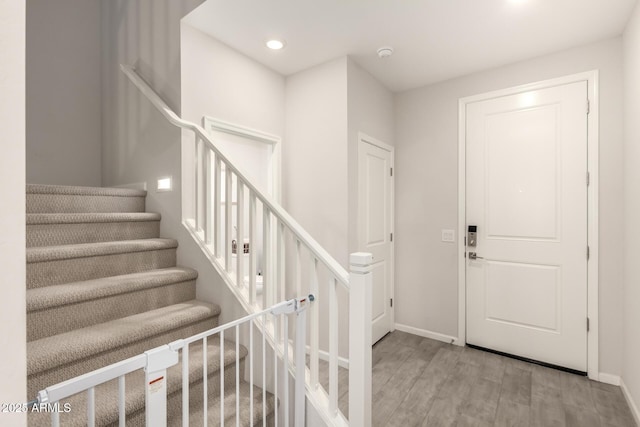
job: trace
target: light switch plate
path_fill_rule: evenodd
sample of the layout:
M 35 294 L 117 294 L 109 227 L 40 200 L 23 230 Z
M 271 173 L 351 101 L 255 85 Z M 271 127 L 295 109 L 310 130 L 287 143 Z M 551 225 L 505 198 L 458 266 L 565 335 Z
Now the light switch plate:
M 442 238 L 442 242 L 455 242 L 455 230 L 449 229 L 442 229 L 442 234 L 441 232 Z

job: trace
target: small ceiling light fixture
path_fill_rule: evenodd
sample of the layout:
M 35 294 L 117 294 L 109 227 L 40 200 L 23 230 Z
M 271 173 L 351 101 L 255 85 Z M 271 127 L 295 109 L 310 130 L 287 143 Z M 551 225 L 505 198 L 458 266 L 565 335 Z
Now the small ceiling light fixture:
M 394 52 L 394 51 L 392 47 L 382 47 L 377 50 L 378 57 L 382 59 L 390 57 Z
M 280 50 L 284 48 L 285 46 L 285 42 L 281 40 L 275 39 L 271 39 L 266 42 L 266 46 L 270 49 L 275 50 Z

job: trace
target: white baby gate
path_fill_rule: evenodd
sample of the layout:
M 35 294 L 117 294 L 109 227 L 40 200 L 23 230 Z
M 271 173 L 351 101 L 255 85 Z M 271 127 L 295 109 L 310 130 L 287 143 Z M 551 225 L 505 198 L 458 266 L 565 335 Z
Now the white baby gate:
M 208 426 L 208 397 L 207 340 L 220 339 L 220 421 L 218 425 L 225 426 L 225 397 L 224 352 L 226 332 L 232 329 L 236 350 L 235 389 L 237 393 L 240 389 L 240 326 L 249 324 L 248 350 L 250 425 L 254 426 L 254 367 L 256 358 L 254 352 L 254 327 L 271 325 L 274 330 L 280 329 L 284 335 L 284 344 L 289 342 L 288 315 L 295 314 L 295 336 L 293 347 L 289 345 L 280 346 L 276 351 L 272 367 L 267 366 L 266 348 L 266 334 L 262 331 L 261 346 L 262 350 L 261 385 L 264 390 L 267 385 L 267 371 L 272 368 L 274 413 L 275 425 L 289 426 L 289 374 L 294 375 L 294 426 L 305 425 L 305 379 L 306 308 L 315 297 L 310 296 L 281 302 L 271 307 L 201 333 L 149 350 L 144 353 L 51 386 L 39 392 L 36 400 L 32 404 L 55 407 L 64 400 L 79 393 L 86 393 L 87 426 L 96 426 L 96 405 L 95 390 L 98 385 L 118 379 L 118 396 L 119 426 L 124 427 L 127 421 L 125 409 L 126 375 L 144 368 L 145 376 L 145 418 L 147 426 L 162 427 L 167 426 L 167 369 L 177 364 L 182 357 L 182 425 L 188 427 L 190 418 L 189 391 L 189 348 L 191 343 L 202 342 L 203 362 L 203 426 Z M 266 427 L 267 392 L 262 390 L 262 422 Z M 60 427 L 60 413 L 56 411 L 51 413 L 51 426 Z M 236 394 L 235 425 L 240 426 L 240 401 Z M 282 420 L 278 421 L 278 402 L 283 405 Z M 278 396 L 278 381 L 282 381 L 283 396 Z M 278 373 L 279 358 L 283 359 L 283 369 Z

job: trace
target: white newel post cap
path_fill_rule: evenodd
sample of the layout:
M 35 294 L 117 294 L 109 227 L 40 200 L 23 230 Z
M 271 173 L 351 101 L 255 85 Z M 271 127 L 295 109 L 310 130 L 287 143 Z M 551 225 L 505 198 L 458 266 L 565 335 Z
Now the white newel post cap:
M 371 271 L 371 266 L 373 259 L 372 253 L 362 252 L 350 253 L 350 268 L 351 272 L 358 273 L 366 273 Z

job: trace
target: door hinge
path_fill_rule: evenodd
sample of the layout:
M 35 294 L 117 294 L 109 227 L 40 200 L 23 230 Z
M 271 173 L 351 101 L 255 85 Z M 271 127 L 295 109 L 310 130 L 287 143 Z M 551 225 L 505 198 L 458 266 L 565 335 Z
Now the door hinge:
M 393 300 L 391 297 L 390 302 L 390 307 L 393 307 Z
M 390 171 L 390 176 L 393 177 L 393 169 L 391 166 Z
M 590 114 L 590 100 L 587 100 L 587 106 L 586 111 L 587 115 Z
M 390 241 L 393 242 L 393 233 L 390 233 Z
M 591 331 L 590 330 L 590 320 L 591 319 L 587 318 L 587 332 Z
M 590 174 L 588 171 L 586 175 L 586 181 L 588 187 L 590 184 Z
M 589 260 L 590 256 L 590 248 L 591 247 L 587 246 L 587 260 Z

